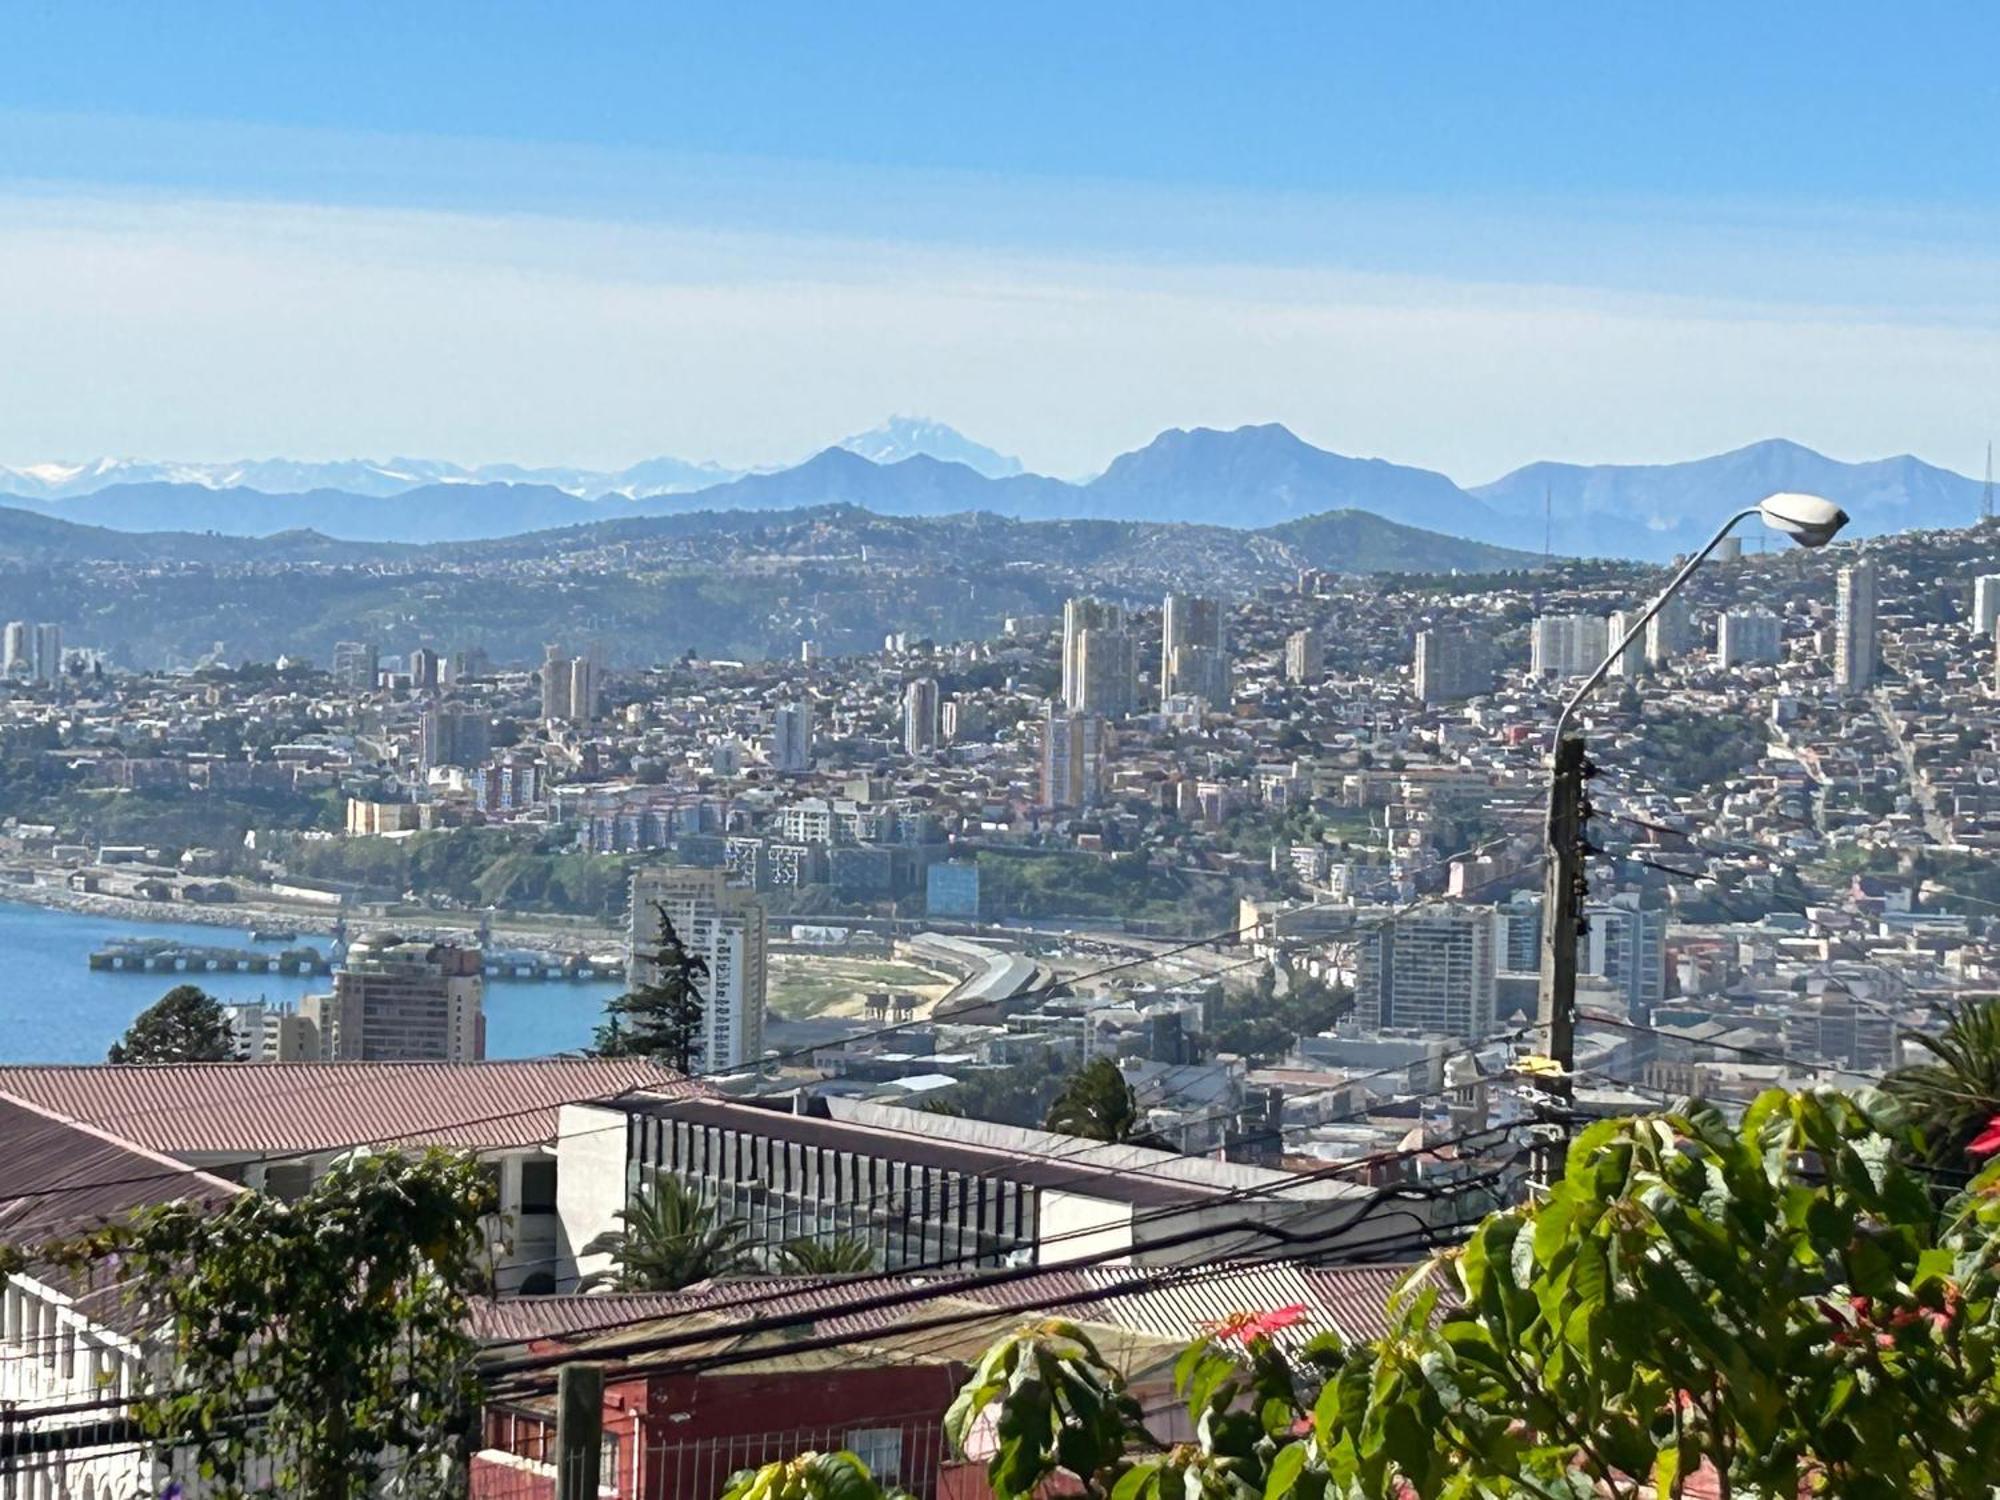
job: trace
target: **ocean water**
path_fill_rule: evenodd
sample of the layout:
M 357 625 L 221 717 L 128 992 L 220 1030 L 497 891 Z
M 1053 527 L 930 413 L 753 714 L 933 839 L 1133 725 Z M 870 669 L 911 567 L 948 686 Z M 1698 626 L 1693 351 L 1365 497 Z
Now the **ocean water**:
M 166 938 L 217 946 L 251 947 L 247 929 L 104 917 L 0 901 L 0 1062 L 100 1062 L 134 1017 L 177 983 L 194 982 L 221 1001 L 293 1001 L 329 984 L 325 976 L 223 973 L 177 975 L 90 970 L 88 953 L 117 938 Z M 534 1056 L 587 1046 L 606 1000 L 621 988 L 616 982 L 541 982 L 488 979 L 485 997 L 488 1057 L 503 1058 Z M 299 941 L 324 947 L 331 939 L 307 935 Z

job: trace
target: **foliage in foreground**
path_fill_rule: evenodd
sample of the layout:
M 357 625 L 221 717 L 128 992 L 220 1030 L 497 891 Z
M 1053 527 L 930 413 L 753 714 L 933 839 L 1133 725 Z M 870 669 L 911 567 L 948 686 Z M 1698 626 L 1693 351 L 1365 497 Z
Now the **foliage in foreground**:
M 161 1332 L 169 1382 L 142 1392 L 130 1415 L 177 1467 L 183 1454 L 212 1483 L 205 1491 L 222 1497 L 275 1490 L 316 1500 L 360 1500 L 393 1469 L 396 1494 L 423 1497 L 459 1494 L 480 1397 L 467 1321 L 471 1299 L 489 1278 L 479 1223 L 498 1206 L 486 1177 L 471 1160 L 433 1151 L 422 1156 L 364 1155 L 338 1164 L 293 1203 L 262 1193 L 242 1193 L 223 1207 L 187 1201 L 150 1206 L 130 1220 L 37 1251 L 79 1276 L 100 1277 L 110 1268 Z
M 1192 1439 L 1166 1446 L 1146 1432 L 1134 1394 L 1078 1325 L 1057 1320 L 1029 1326 L 987 1352 L 946 1419 L 955 1444 L 991 1452 L 987 1472 L 996 1500 L 1025 1500 L 1052 1487 L 1111 1500 L 1330 1500 L 1334 1497 L 1679 1497 L 1697 1478 L 1721 1496 L 1990 1497 L 2000 1472 L 1999 1161 L 1949 1199 L 1906 1151 L 1911 1142 L 1880 1097 L 1770 1092 L 1734 1127 L 1701 1108 L 1597 1124 L 1573 1143 L 1564 1177 L 1540 1203 L 1490 1214 L 1467 1244 L 1414 1271 L 1391 1306 L 1387 1337 L 1348 1347 L 1326 1334 L 1281 1353 L 1278 1341 L 1303 1310 L 1241 1316 L 1210 1328 L 1183 1353 L 1175 1372 Z M 730 1497 L 823 1494 L 774 1466 L 740 1478 Z M 844 1467 L 841 1500 L 865 1495 Z

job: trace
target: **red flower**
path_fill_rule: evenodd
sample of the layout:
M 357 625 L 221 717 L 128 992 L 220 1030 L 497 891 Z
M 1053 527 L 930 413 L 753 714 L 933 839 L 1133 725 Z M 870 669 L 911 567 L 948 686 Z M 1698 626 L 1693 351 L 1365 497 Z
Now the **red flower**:
M 1975 1157 L 1986 1157 L 2000 1152 L 2000 1113 L 1991 1118 L 1982 1132 L 1970 1142 L 1967 1148 L 1968 1154 Z
M 1216 1340 L 1234 1340 L 1247 1345 L 1259 1339 L 1266 1339 L 1304 1320 L 1307 1309 L 1303 1304 L 1295 1304 L 1284 1308 L 1265 1312 L 1238 1311 L 1222 1319 L 1203 1322 L 1200 1326 L 1202 1332 Z

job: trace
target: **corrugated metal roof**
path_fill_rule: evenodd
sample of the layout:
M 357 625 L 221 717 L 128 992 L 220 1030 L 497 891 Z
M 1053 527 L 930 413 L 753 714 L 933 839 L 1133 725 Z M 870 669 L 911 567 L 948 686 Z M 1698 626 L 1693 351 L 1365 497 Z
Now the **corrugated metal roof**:
M 607 1099 L 635 1089 L 678 1096 L 706 1094 L 706 1088 L 644 1058 L 562 1058 L 466 1063 L 229 1063 L 144 1066 L 0 1066 L 0 1090 L 151 1149 L 177 1156 L 225 1156 L 329 1150 L 371 1143 L 483 1148 L 526 1146 L 554 1141 L 559 1105 Z
M 0 1233 L 0 1241 L 32 1254 L 36 1246 L 119 1220 L 146 1205 L 189 1200 L 220 1206 L 244 1189 L 23 1100 L 0 1093 Z M 132 1314 L 117 1286 L 116 1272 L 100 1269 L 85 1281 L 69 1273 L 31 1265 L 29 1274 L 66 1292 L 86 1315 L 109 1326 L 129 1329 Z
M 1178 1345 L 1194 1337 L 1205 1323 L 1221 1322 L 1234 1314 L 1304 1306 L 1303 1320 L 1281 1334 L 1280 1343 L 1290 1348 L 1320 1332 L 1335 1332 L 1346 1342 L 1366 1341 L 1387 1332 L 1386 1304 L 1391 1291 L 1409 1265 L 1374 1265 L 1319 1268 L 1272 1260 L 1217 1266 L 1058 1266 L 1018 1280 L 982 1286 L 980 1273 L 846 1277 L 759 1277 L 716 1281 L 670 1293 L 586 1295 L 487 1303 L 474 1317 L 478 1335 L 489 1342 L 610 1334 L 617 1329 L 682 1320 L 699 1329 L 723 1313 L 737 1320 L 813 1314 L 812 1332 L 876 1342 L 906 1321 L 934 1316 L 944 1307 L 991 1308 L 1002 1324 L 1044 1309 L 1083 1323 Z M 864 1312 L 840 1312 L 855 1302 L 918 1287 L 931 1288 L 935 1298 Z M 805 1327 L 780 1330 L 780 1339 L 802 1338 Z M 979 1336 L 990 1338 L 998 1329 L 983 1324 Z

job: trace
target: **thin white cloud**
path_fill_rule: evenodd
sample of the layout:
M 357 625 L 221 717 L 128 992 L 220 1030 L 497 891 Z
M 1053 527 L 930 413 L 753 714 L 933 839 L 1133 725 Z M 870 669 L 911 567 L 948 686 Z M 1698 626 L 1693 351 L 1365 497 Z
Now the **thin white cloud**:
M 1822 292 L 1816 299 L 1702 295 L 1344 268 L 1337 244 L 1320 265 L 1017 252 L 806 233 L 728 231 L 554 217 L 48 192 L 0 198 L 0 460 L 19 462 L 117 452 L 159 457 L 388 455 L 614 464 L 661 452 L 744 463 L 793 458 L 893 411 L 930 412 L 1049 472 L 1086 473 L 1164 426 L 1280 420 L 1323 445 L 1439 467 L 1471 483 L 1536 457 L 1675 459 L 1781 432 L 1848 458 L 1908 450 L 1965 468 L 1984 441 L 2000 359 L 1993 308 L 1967 300 L 1948 318 L 1903 282 L 1909 249 L 1872 247 L 1858 276 L 1852 246 L 1799 250 L 1796 283 Z M 1957 254 L 1953 276 L 1971 286 L 1994 266 Z

